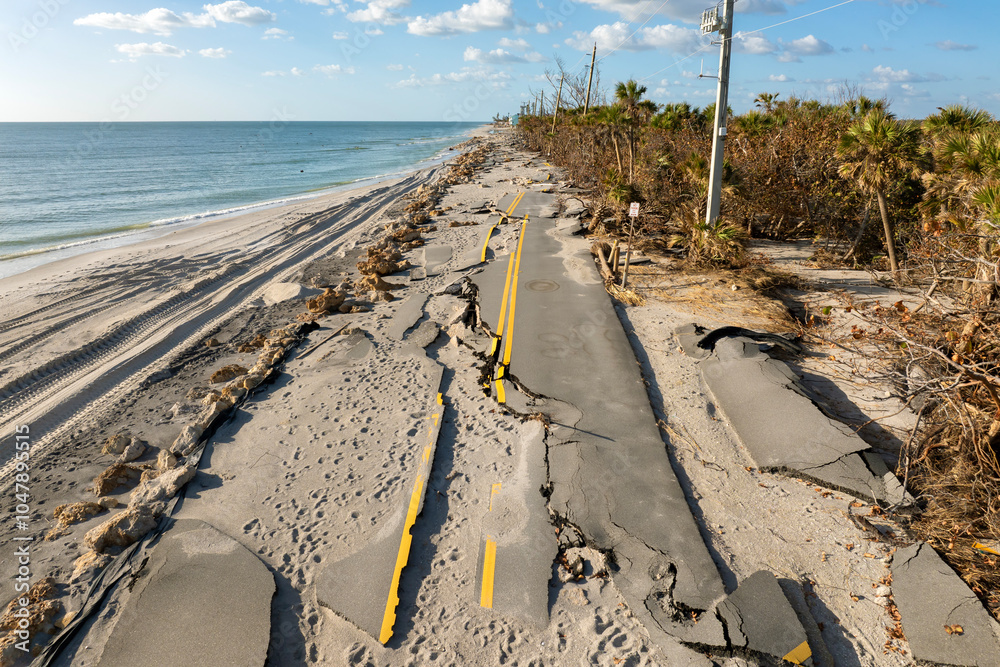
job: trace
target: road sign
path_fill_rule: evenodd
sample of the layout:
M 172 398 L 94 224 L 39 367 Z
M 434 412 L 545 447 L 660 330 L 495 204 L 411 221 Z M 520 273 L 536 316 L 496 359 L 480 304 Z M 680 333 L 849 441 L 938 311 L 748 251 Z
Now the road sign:
M 630 204 L 629 215 L 631 217 L 637 217 L 639 213 L 639 202 L 633 202 Z

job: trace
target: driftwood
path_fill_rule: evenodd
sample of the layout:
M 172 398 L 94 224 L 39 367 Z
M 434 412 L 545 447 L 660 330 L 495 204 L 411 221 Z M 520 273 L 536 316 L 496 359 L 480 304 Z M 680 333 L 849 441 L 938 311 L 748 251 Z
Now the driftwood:
M 607 244 L 596 244 L 595 252 L 599 262 L 599 267 L 602 277 L 607 281 L 614 281 L 614 275 L 609 265 L 606 255 L 606 250 L 603 246 Z

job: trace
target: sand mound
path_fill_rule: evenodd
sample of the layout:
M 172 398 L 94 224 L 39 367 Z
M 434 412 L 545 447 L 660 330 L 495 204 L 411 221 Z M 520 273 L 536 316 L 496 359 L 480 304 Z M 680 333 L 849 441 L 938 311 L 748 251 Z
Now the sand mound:
M 226 382 L 238 376 L 246 373 L 247 369 L 243 366 L 232 364 L 234 365 L 227 365 L 213 373 L 210 377 L 210 382 L 214 384 L 222 382 Z
M 319 314 L 325 314 L 338 309 L 345 299 L 347 295 L 342 292 L 335 291 L 331 288 L 327 288 L 324 293 L 308 300 L 306 304 L 309 312 Z
M 85 534 L 84 540 L 85 544 L 97 553 L 102 553 L 108 549 L 118 547 L 123 548 L 132 544 L 143 537 L 156 526 L 159 515 L 151 506 L 131 506 Z
M 94 491 L 97 496 L 105 496 L 109 494 L 121 485 L 126 484 L 140 477 L 143 467 L 135 466 L 129 464 L 116 462 L 110 466 L 97 477 L 94 481 Z
M 379 275 L 366 275 L 355 283 L 355 290 L 358 292 L 372 292 L 370 291 L 384 292 L 402 288 L 403 285 L 386 282 Z

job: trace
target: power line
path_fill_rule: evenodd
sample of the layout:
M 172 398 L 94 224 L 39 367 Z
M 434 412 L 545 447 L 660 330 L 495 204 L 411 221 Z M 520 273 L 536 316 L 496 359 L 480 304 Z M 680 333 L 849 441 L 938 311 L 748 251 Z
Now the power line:
M 762 28 L 751 31 L 746 34 L 751 34 L 768 30 L 816 15 L 842 6 L 848 4 L 855 2 L 857 0 L 846 0 L 837 4 L 800 16 Z
M 762 28 L 753 30 L 742 34 L 750 34 L 761 33 L 771 29 L 791 23 L 855 2 L 857 0 L 844 0 L 843 2 L 790 19 Z M 643 81 L 674 67 L 711 47 L 719 42 L 704 45 L 692 53 L 657 71 L 651 74 L 638 79 L 638 81 Z M 731 40 L 738 36 L 738 34 L 724 38 L 727 40 Z

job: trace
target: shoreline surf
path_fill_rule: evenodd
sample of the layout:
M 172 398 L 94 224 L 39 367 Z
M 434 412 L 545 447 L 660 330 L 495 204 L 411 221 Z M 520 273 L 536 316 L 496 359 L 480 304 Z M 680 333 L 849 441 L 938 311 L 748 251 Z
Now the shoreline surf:
M 32 247 L 0 254 L 0 279 L 7 278 L 44 266 L 53 262 L 91 252 L 114 249 L 156 239 L 172 232 L 190 228 L 208 222 L 221 220 L 304 202 L 329 195 L 339 194 L 407 175 L 435 165 L 454 157 L 456 143 L 401 168 L 379 174 L 362 176 L 358 178 L 287 194 L 274 199 L 261 200 L 224 208 L 120 225 L 97 233 L 68 234 L 63 238 L 53 238 L 54 243 L 40 247 Z M 423 144 L 455 138 L 461 145 L 484 127 L 461 128 L 453 135 L 436 139 L 423 136 L 414 137 L 409 144 Z M 32 245 L 34 240 L 30 239 L 22 242 L 8 241 L 7 246 Z M 335 150 L 339 152 L 346 150 L 362 152 L 371 148 L 356 147 Z

